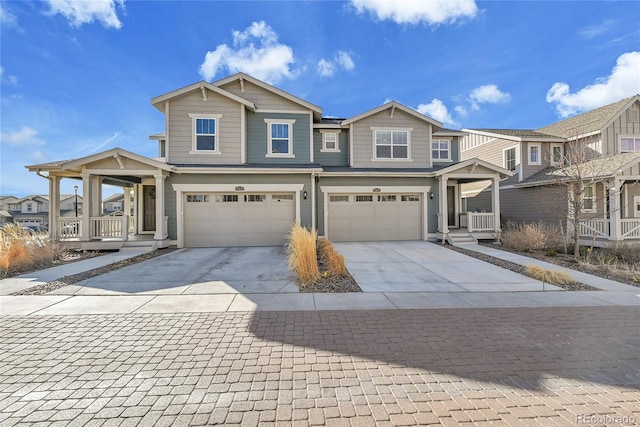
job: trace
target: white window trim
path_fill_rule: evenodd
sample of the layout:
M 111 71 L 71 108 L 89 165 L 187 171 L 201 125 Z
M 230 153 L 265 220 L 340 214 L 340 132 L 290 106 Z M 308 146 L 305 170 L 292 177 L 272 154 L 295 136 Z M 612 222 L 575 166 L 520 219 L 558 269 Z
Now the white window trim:
M 513 172 L 518 172 L 518 164 L 519 166 L 518 157 L 518 147 L 517 145 L 513 145 L 502 150 L 502 167 L 507 170 L 512 170 L 507 168 L 506 161 L 506 152 L 512 149 L 514 149 L 514 157 L 515 163 Z
M 322 144 L 320 152 L 330 152 L 334 153 L 336 152 L 340 152 L 339 141 L 339 135 L 341 131 L 339 130 L 332 130 L 334 129 L 328 130 L 322 129 L 320 131 L 322 138 Z M 336 145 L 334 149 L 330 149 L 326 147 L 326 135 L 328 135 L 329 134 L 334 134 L 336 137 Z
M 554 154 L 553 152 L 555 147 L 560 147 L 562 151 L 561 157 L 564 159 L 565 153 L 563 144 L 552 143 L 550 146 L 549 158 L 551 166 L 562 166 L 564 162 L 561 159 L 561 162 L 555 162 L 554 159 Z
M 192 113 L 190 112 L 189 116 L 192 120 L 192 149 L 188 154 L 207 155 L 221 155 L 222 153 L 220 149 L 220 135 L 219 131 L 220 127 L 220 119 L 223 118 L 221 114 Z M 215 150 L 197 150 L 196 119 L 215 119 Z
M 541 165 L 542 163 L 541 159 L 542 155 L 542 148 L 540 143 L 528 143 L 528 149 L 527 147 L 528 157 L 528 164 L 531 165 Z M 532 161 L 531 158 L 532 147 L 537 147 L 538 151 L 538 160 L 536 161 Z
M 618 153 L 623 153 L 623 151 L 621 149 L 621 141 L 623 138 L 636 139 L 640 139 L 640 136 L 636 135 L 619 135 L 618 138 Z M 625 153 L 628 152 L 640 152 L 640 151 L 625 151 Z M 635 146 L 635 141 L 634 144 Z
M 585 185 L 585 189 L 582 195 L 581 196 L 583 200 L 582 200 L 580 208 L 582 213 L 596 213 L 597 211 L 597 192 L 596 185 L 594 184 L 588 184 L 590 185 Z M 584 200 L 587 199 L 586 195 L 586 190 L 588 187 L 593 188 L 593 196 L 589 198 L 588 199 L 592 200 L 592 209 L 585 209 L 584 206 Z
M 413 128 L 404 128 L 382 127 L 371 127 L 373 140 L 373 157 L 370 161 L 393 162 L 412 162 L 411 153 L 411 133 L 413 130 Z M 376 131 L 401 132 L 407 132 L 407 158 L 378 158 L 377 156 Z M 391 150 L 391 154 L 393 155 L 393 150 Z
M 431 153 L 432 161 L 435 162 L 450 162 L 452 161 L 451 150 L 451 140 L 449 139 L 443 139 L 440 138 L 436 139 L 432 139 L 431 142 Z M 448 146 L 448 156 L 445 160 L 441 158 L 437 159 L 433 157 L 433 143 L 437 141 L 438 142 L 447 142 Z
M 266 157 L 271 158 L 293 158 L 296 156 L 293 152 L 293 126 L 296 121 L 295 119 L 273 119 L 265 118 L 264 120 L 267 125 L 267 150 Z M 272 124 L 286 124 L 289 126 L 288 153 L 271 153 L 272 149 L 272 136 L 271 132 Z

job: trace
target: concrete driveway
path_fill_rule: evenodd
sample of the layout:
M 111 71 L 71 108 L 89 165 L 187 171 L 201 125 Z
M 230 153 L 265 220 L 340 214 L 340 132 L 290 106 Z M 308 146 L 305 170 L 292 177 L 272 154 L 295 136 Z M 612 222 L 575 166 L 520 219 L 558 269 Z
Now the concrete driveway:
M 244 294 L 297 293 L 298 289 L 293 275 L 288 269 L 282 247 L 234 247 L 232 248 L 198 248 L 180 249 L 169 254 L 119 269 L 60 289 L 50 294 L 69 295 L 177 294 L 193 295 L 214 294 Z
M 355 242 L 333 244 L 339 252 L 344 255 L 347 267 L 364 292 L 491 292 L 536 291 L 543 290 L 541 282 L 451 250 L 433 243 L 424 241 L 412 242 Z M 546 284 L 546 290 L 562 290 Z

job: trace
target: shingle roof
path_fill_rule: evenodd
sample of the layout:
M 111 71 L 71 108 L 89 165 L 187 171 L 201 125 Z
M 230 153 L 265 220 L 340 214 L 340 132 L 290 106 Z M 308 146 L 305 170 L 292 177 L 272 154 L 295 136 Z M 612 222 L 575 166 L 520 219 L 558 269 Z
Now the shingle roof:
M 553 136 L 548 134 L 528 129 L 501 129 L 479 128 L 472 129 L 483 132 L 498 134 L 523 138 L 543 138 Z
M 621 109 L 635 97 L 639 95 L 635 95 L 616 102 L 575 116 L 552 124 L 541 128 L 537 129 L 538 132 L 569 138 L 594 132 L 600 131 L 605 124 L 620 112 Z

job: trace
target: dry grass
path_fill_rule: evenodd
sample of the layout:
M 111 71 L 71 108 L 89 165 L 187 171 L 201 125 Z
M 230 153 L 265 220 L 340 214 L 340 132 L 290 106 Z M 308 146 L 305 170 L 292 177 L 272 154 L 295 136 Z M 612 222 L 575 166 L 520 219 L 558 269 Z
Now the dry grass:
M 297 275 L 298 281 L 302 286 L 312 284 L 319 280 L 320 276 L 317 259 L 317 232 L 308 230 L 298 224 L 295 224 L 288 236 L 287 247 L 289 268 Z
M 520 223 L 508 222 L 501 234 L 501 241 L 504 246 L 510 249 L 522 252 L 531 252 L 556 249 L 561 245 L 561 238 L 562 234 L 558 227 L 551 226 L 540 223 Z
M 561 271 L 545 269 L 539 266 L 535 265 L 531 265 L 527 267 L 526 271 L 530 277 L 541 281 L 545 283 L 560 285 L 567 285 L 573 283 L 574 281 L 571 276 Z
M 322 258 L 326 261 L 328 268 L 328 275 L 333 277 L 338 276 L 343 276 L 347 274 L 347 269 L 345 263 L 344 256 L 338 253 L 335 249 L 330 241 L 326 239 L 321 239 L 318 244 L 319 248 L 319 253 Z
M 4 277 L 24 271 L 31 270 L 40 266 L 49 266 L 62 252 L 61 246 L 56 244 L 49 239 L 46 233 L 31 233 L 14 224 L 5 224 L 0 230 L 0 277 Z

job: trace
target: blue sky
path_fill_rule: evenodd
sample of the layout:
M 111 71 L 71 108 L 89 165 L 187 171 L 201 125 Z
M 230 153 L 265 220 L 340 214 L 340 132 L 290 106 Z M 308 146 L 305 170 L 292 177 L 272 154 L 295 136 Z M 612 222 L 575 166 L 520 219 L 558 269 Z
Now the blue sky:
M 21 2 L 1 0 L 0 194 L 17 196 L 48 192 L 47 180 L 27 172 L 23 165 L 85 156 L 118 146 L 150 157 L 157 154 L 156 142 L 147 136 L 164 131 L 163 115 L 149 104 L 151 98 L 203 79 L 212 81 L 242 70 L 322 107 L 326 116 L 351 117 L 393 99 L 445 123 L 448 128 L 537 128 L 566 117 L 640 92 L 640 1 L 507 2 L 453 1 L 362 1 L 236 2 L 210 1 L 56 0 Z M 72 193 L 73 181 L 63 180 L 63 192 Z

